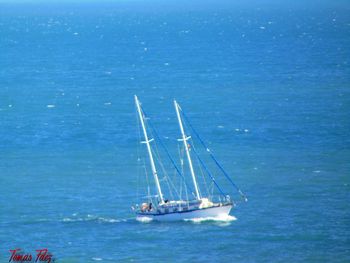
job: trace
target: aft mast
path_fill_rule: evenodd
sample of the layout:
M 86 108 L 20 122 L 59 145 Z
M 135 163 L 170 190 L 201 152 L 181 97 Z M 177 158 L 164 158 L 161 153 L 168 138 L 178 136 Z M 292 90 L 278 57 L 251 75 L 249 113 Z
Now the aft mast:
M 189 165 L 192 178 L 195 189 L 195 192 L 197 200 L 200 200 L 201 198 L 199 192 L 197 183 L 195 175 L 193 168 L 192 162 L 190 154 L 188 147 L 187 140 L 191 138 L 190 136 L 188 137 L 186 137 L 183 126 L 180 113 L 180 107 L 178 103 L 174 99 L 174 104 L 176 111 L 180 129 L 182 134 L 182 139 L 179 139 L 183 141 L 186 152 L 188 163 Z
M 146 143 L 150 161 L 151 165 L 152 172 L 153 174 L 157 189 L 158 195 L 160 199 L 160 203 L 163 204 L 164 202 L 163 196 L 160 185 L 157 172 L 154 161 L 151 149 L 150 142 L 154 139 L 149 140 L 148 137 L 147 132 L 144 121 L 144 116 L 141 109 L 140 103 L 136 95 L 135 96 L 135 104 L 136 104 L 140 120 L 144 135 L 145 141 L 142 143 Z

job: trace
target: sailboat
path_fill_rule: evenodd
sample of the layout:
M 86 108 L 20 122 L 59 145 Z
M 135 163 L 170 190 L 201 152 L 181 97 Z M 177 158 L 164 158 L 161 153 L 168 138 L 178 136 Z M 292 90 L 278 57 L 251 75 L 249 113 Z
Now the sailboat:
M 212 183 L 219 189 L 220 195 L 218 201 L 214 201 L 211 196 L 206 196 L 200 191 L 191 156 L 190 144 L 188 142 L 192 136 L 187 136 L 183 124 L 183 118 L 189 120 L 175 99 L 174 105 L 182 139 L 178 139 L 183 145 L 194 189 L 191 193 L 192 197 L 183 198 L 165 199 L 162 189 L 151 143 L 154 141 L 154 138 L 149 139 L 148 129 L 145 125 L 149 122 L 137 96 L 135 95 L 135 102 L 138 116 L 142 129 L 143 137 L 141 143 L 146 145 L 147 152 L 157 194 L 153 196 L 148 192 L 147 201 L 132 207 L 138 220 L 144 221 L 148 220 L 169 221 L 188 220 L 202 218 L 216 218 L 229 215 L 230 211 L 236 204 L 228 195 L 224 193 L 209 170 L 205 165 L 202 159 L 199 159 L 200 163 L 204 167 L 210 178 Z M 215 163 L 243 198 L 246 202 L 247 199 L 241 190 L 236 186 L 201 138 L 197 132 L 193 130 L 194 133 L 205 148 L 206 151 Z M 153 134 L 163 147 L 175 168 L 176 172 L 181 176 L 186 187 L 190 188 L 186 182 L 184 176 L 167 150 L 162 142 L 160 137 L 153 127 Z M 189 123 L 190 128 L 194 127 Z

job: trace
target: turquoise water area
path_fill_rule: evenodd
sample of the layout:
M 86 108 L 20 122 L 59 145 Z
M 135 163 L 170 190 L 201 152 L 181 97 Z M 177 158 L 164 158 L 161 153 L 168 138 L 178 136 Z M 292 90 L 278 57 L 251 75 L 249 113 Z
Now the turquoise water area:
M 282 4 L 276 1 L 249 2 L 209 1 L 188 3 L 184 1 L 158 2 L 129 1 L 111 2 L 23 4 L 0 1 L 0 262 L 9 262 L 9 249 L 20 248 L 30 253 L 47 246 L 58 262 L 315 262 L 350 262 L 350 256 L 350 188 L 350 89 L 349 51 L 350 43 L 350 8 L 347 2 L 320 1 L 287 1 Z M 133 94 L 138 95 L 149 115 L 174 156 L 179 133 L 172 101 L 175 97 L 191 119 L 192 123 L 236 182 L 248 196 L 249 201 L 238 205 L 231 213 L 237 220 L 164 223 L 136 221 L 130 207 L 136 202 L 139 179 L 137 160 L 138 143 L 137 124 Z M 223 187 L 237 200 L 237 194 L 219 174 L 215 174 Z

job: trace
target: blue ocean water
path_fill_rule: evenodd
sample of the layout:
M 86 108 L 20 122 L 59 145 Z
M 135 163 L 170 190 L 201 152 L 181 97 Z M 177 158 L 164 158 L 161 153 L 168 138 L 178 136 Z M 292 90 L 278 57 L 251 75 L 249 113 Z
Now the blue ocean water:
M 350 29 L 350 7 L 348 3 L 327 1 L 286 2 L 268 1 L 228 2 L 142 1 L 38 3 L 0 1 L 0 262 L 9 262 L 9 249 L 20 248 L 32 254 L 39 248 L 47 247 L 59 262 L 116 262 L 120 261 L 153 262 L 350 262 L 350 257 L 350 138 L 350 69 L 349 65 Z M 224 222 L 217 221 L 162 223 L 141 223 L 135 220 L 130 206 L 135 203 L 138 182 L 137 153 L 138 145 L 137 124 L 133 94 L 138 95 L 161 135 L 171 138 L 179 136 L 172 100 L 176 98 L 233 179 L 248 196 L 249 201 L 238 205 L 231 213 L 237 220 Z M 235 192 L 222 180 L 224 188 Z

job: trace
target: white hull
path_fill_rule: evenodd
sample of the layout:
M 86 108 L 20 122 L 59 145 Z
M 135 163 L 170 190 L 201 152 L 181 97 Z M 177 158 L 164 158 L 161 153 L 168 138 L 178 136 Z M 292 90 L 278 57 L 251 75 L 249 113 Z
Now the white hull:
M 226 205 L 224 206 L 214 207 L 202 209 L 192 210 L 194 211 L 178 212 L 165 214 L 153 215 L 146 215 L 138 214 L 137 216 L 137 220 L 144 221 L 152 220 L 163 221 L 177 221 L 194 219 L 203 218 L 215 218 L 225 216 L 227 216 L 232 208 L 232 205 Z

